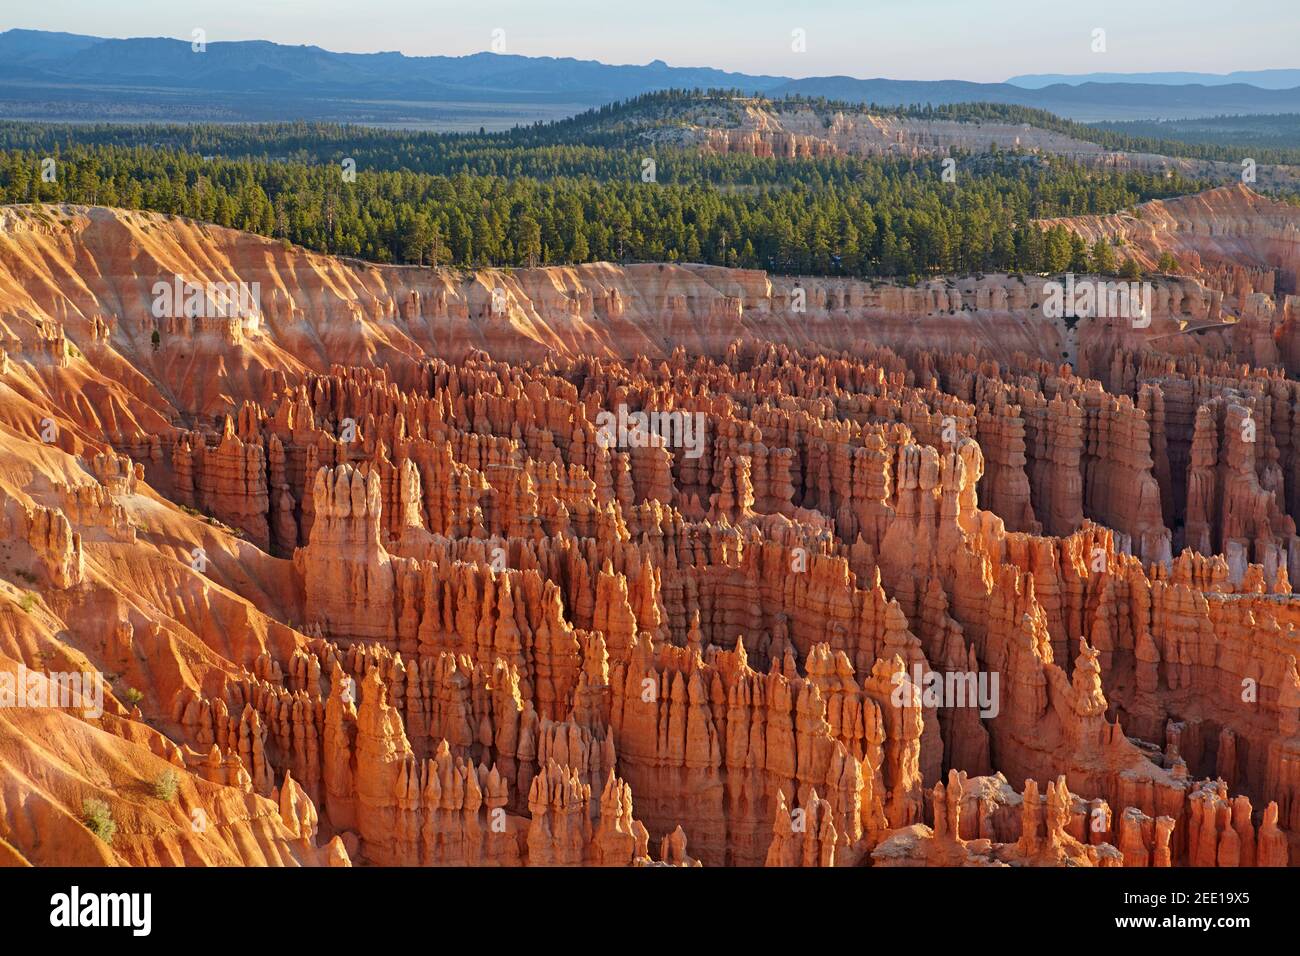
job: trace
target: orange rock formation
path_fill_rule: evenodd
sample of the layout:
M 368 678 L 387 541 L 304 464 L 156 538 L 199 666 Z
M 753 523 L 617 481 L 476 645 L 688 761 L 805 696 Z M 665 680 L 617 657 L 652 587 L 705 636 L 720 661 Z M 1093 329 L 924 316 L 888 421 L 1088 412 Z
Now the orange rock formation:
M 0 843 L 31 864 L 516 865 L 1286 865 L 1300 830 L 1300 602 L 1290 586 L 1300 573 L 1300 387 L 1230 334 L 1160 350 L 1154 334 L 1208 287 L 1189 277 L 1156 305 L 1150 342 L 1086 317 L 1072 327 L 1042 315 L 1043 278 L 961 279 L 913 289 L 836 280 L 803 283 L 807 312 L 793 309 L 794 280 L 705 267 L 601 265 L 473 276 L 345 263 L 212 227 L 107 209 L 9 210 L 0 246 L 0 527 L 0 676 L 102 674 L 103 707 L 6 703 L 0 679 Z M 260 317 L 168 324 L 155 352 L 149 289 L 172 276 L 260 283 Z M 110 843 L 90 830 L 83 806 L 103 799 L 117 827 Z M 610 432 L 607 413 L 650 423 Z

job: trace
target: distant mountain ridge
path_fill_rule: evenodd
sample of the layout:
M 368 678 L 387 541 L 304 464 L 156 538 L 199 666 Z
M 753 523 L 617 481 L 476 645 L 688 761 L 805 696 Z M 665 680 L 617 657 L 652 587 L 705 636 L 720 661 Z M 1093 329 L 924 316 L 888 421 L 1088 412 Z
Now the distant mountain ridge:
M 1269 69 L 1265 70 L 1237 71 L 1225 74 L 1197 72 L 1088 73 L 1084 74 L 1028 74 L 1011 77 L 1005 83 L 1028 89 L 1039 89 L 1056 84 L 1077 85 L 1084 83 L 1130 83 L 1168 85 L 1189 85 L 1218 86 L 1242 83 L 1262 89 L 1279 90 L 1300 87 L 1300 69 Z
M 0 34 L 0 83 L 10 79 L 100 81 L 118 83 L 165 82 L 176 88 L 234 91 L 287 89 L 317 93 L 453 94 L 488 98 L 504 93 L 524 97 L 607 93 L 605 101 L 669 87 L 743 87 L 757 92 L 786 82 L 789 78 L 731 73 L 718 69 L 671 67 L 660 60 L 641 66 L 621 66 L 571 58 L 533 57 L 482 52 L 463 56 L 410 57 L 397 52 L 337 53 L 313 46 L 288 46 L 265 41 L 209 42 L 201 55 L 194 52 L 189 41 L 164 38 L 109 39 L 12 29 Z
M 202 54 L 192 51 L 190 41 L 164 38 L 107 39 L 73 34 L 16 29 L 0 33 L 0 118 L 233 120 L 304 119 L 436 127 L 453 115 L 461 126 L 489 121 L 496 126 L 575 113 L 585 108 L 664 89 L 729 88 L 776 97 L 798 94 L 891 106 L 983 101 L 1035 107 L 1081 121 L 1190 117 L 1231 113 L 1300 112 L 1300 78 L 1291 89 L 1265 88 L 1240 82 L 1176 86 L 1166 82 L 1059 82 L 1038 89 L 1012 83 L 979 83 L 955 80 L 914 81 L 838 76 L 802 78 L 745 74 L 704 67 L 674 67 L 659 59 L 643 65 L 612 65 L 589 60 L 482 53 L 460 56 L 410 57 L 400 53 L 337 53 L 313 46 L 290 46 L 264 41 L 209 42 Z M 1263 71 L 1269 82 L 1281 82 L 1285 71 Z
M 1241 83 L 1214 87 L 1195 85 L 1088 83 L 1077 85 L 1060 84 L 1036 90 L 1004 84 L 990 84 L 965 81 L 915 81 L 880 79 L 863 80 L 847 77 L 795 79 L 763 92 L 772 97 L 799 95 L 891 106 L 988 102 L 1033 107 L 1081 122 L 1155 117 L 1173 119 L 1212 115 L 1292 112 L 1300 100 L 1300 89 L 1267 90 Z

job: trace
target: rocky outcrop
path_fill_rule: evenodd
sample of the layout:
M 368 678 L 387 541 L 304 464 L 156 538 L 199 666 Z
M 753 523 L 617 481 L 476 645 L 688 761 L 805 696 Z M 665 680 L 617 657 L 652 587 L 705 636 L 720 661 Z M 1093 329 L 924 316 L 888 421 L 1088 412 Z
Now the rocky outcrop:
M 1241 164 L 1106 149 L 1102 145 L 1027 123 L 974 122 L 872 113 L 868 108 L 848 109 L 735 98 L 725 103 L 705 101 L 695 112 L 680 116 L 681 129 L 647 131 L 646 136 L 674 139 L 710 152 L 740 153 L 791 160 L 830 156 L 894 156 L 915 159 L 961 156 L 972 163 L 991 151 L 1022 151 L 1029 162 L 1040 156 L 1059 156 L 1077 163 L 1103 168 L 1172 172 L 1225 184 L 1241 180 Z M 1269 188 L 1295 188 L 1300 178 L 1294 166 L 1261 164 L 1255 168 L 1258 183 Z

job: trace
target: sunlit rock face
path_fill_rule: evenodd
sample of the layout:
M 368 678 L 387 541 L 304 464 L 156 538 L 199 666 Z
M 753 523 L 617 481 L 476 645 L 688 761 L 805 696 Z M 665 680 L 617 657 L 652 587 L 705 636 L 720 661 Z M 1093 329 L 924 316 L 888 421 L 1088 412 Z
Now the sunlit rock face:
M 1211 301 L 1211 275 L 1161 280 L 1149 327 L 1045 315 L 1048 277 L 954 277 L 909 287 L 690 266 L 606 265 L 467 274 L 358 265 L 197 223 L 102 208 L 7 208 L 0 250 L 0 758 L 0 863 L 157 865 L 1285 865 L 1300 827 L 1300 678 L 1297 673 L 1300 386 L 1283 373 L 1290 309 L 1279 288 L 1253 283 L 1235 328 L 1187 337 L 1171 302 Z M 156 315 L 154 286 L 179 277 L 188 283 L 257 283 L 259 320 Z M 57 695 L 67 674 L 102 676 L 100 707 Z M 1282 357 L 1268 362 L 1247 323 L 1266 321 Z M 98 799 L 116 824 L 110 842 L 85 807 Z

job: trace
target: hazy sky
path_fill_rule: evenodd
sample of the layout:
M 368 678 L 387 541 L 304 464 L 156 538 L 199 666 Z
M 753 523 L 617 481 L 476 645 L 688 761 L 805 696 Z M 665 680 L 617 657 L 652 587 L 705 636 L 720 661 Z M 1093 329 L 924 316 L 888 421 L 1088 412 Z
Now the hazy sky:
M 9 0 L 0 11 L 0 29 L 20 27 L 112 36 L 170 36 L 188 40 L 194 27 L 205 28 L 209 42 L 255 38 L 355 52 L 397 50 L 409 55 L 462 54 L 490 49 L 494 29 L 504 30 L 506 52 L 640 64 L 658 58 L 676 66 L 711 66 L 750 73 L 995 81 L 1026 72 L 1127 72 L 1181 70 L 1221 73 L 1235 70 L 1300 67 L 1300 4 L 1295 0 L 1252 0 L 1236 4 L 1207 0 L 737 0 L 731 4 L 697 0 L 222 0 L 213 3 L 178 0 L 43 0 L 20 4 Z M 1094 29 L 1105 29 L 1106 52 L 1092 52 Z M 792 51 L 792 30 L 804 30 L 806 51 Z

